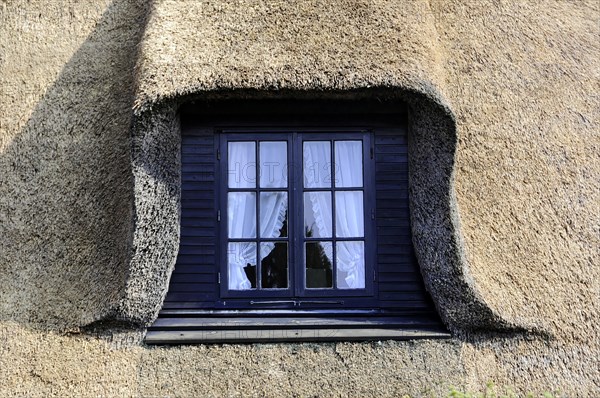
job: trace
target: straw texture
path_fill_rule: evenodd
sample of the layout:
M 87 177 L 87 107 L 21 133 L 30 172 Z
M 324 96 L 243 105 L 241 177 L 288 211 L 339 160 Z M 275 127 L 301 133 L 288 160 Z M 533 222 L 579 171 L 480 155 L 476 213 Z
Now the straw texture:
M 600 98 L 600 8 L 595 1 L 475 1 L 460 3 L 439 0 L 381 1 L 174 1 L 137 2 L 132 0 L 43 2 L 13 0 L 0 2 L 0 396 L 154 396 L 241 395 L 356 396 L 443 395 L 451 384 L 477 391 L 489 380 L 520 392 L 558 390 L 567 396 L 600 396 L 600 330 L 596 324 L 600 314 Z M 149 349 L 140 344 L 144 325 L 152 321 L 165 295 L 178 244 L 178 105 L 193 98 L 373 97 L 405 99 L 411 109 L 411 199 L 414 239 L 425 282 L 454 338 L 448 341 L 369 344 L 219 346 Z

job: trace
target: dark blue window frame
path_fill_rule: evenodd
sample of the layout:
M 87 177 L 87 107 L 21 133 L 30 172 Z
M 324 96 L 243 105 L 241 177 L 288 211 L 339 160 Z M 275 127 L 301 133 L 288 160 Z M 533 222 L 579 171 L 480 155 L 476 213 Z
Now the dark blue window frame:
M 236 343 L 290 341 L 333 341 L 430 338 L 445 338 L 449 337 L 425 288 L 412 243 L 409 202 L 409 142 L 410 138 L 408 109 L 403 102 L 383 99 L 292 100 L 278 99 L 211 100 L 191 102 L 180 109 L 181 123 L 181 222 L 179 251 L 167 294 L 157 320 L 148 330 L 145 341 L 149 344 Z M 224 133 L 242 134 L 246 137 L 259 134 L 285 134 L 300 132 L 328 134 L 371 133 L 371 152 L 368 157 L 372 158 L 375 214 L 376 259 L 372 296 L 314 297 L 291 299 L 287 297 L 221 297 L 222 279 L 219 272 L 223 266 L 219 218 L 221 181 L 220 137 Z
M 219 188 L 218 207 L 220 215 L 219 232 L 220 295 L 222 299 L 251 299 L 247 302 L 248 308 L 275 308 L 323 306 L 343 307 L 346 302 L 344 298 L 352 298 L 360 300 L 363 306 L 376 305 L 377 293 L 374 284 L 376 277 L 376 240 L 375 225 L 374 168 L 372 131 L 361 129 L 317 128 L 235 128 L 218 131 L 217 147 L 219 172 L 216 179 Z M 227 142 L 288 141 L 288 160 L 293 166 L 288 169 L 288 185 L 287 189 L 289 201 L 288 210 L 289 229 L 288 238 L 267 239 L 270 241 L 289 241 L 289 283 L 287 289 L 268 289 L 232 290 L 228 288 L 227 267 L 227 243 L 236 240 L 228 238 L 227 227 L 227 192 L 248 191 L 260 192 L 260 187 L 252 188 L 234 189 L 228 188 L 227 179 L 228 173 Z M 335 244 L 336 240 L 351 241 L 365 240 L 365 288 L 360 289 L 306 288 L 304 268 L 303 243 L 318 240 L 304 237 L 302 196 L 305 191 L 327 191 L 331 192 L 357 190 L 356 188 L 341 188 L 333 186 L 329 188 L 303 188 L 302 147 L 304 141 L 330 141 L 332 152 L 334 141 L 361 140 L 363 151 L 363 195 L 364 238 L 335 238 L 335 232 L 330 240 Z M 253 239 L 236 239 L 240 241 L 253 241 L 257 243 L 265 240 L 257 237 Z M 261 274 L 259 261 L 257 261 L 257 275 Z M 333 267 L 333 278 L 335 282 L 337 267 Z M 233 302 L 236 307 L 243 303 Z

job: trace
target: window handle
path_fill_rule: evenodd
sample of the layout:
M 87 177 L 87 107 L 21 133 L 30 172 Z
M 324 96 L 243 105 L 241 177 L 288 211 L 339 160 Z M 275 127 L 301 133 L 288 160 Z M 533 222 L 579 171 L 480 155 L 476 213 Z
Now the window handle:
M 327 301 L 309 300 L 300 300 L 302 301 L 298 301 L 297 304 L 299 306 L 303 304 L 323 304 L 332 305 L 336 304 L 339 305 L 343 305 L 344 303 L 344 301 Z
M 293 300 L 289 300 L 275 301 L 271 300 L 273 301 L 250 301 L 250 304 L 253 305 L 259 305 L 282 304 L 292 304 L 297 305 L 297 302 Z

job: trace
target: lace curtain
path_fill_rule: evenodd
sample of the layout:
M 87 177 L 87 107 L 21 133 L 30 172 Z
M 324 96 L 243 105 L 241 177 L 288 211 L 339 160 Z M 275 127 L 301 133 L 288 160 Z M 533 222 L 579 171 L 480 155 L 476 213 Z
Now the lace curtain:
M 331 153 L 329 142 L 305 142 L 303 149 L 304 154 L 305 186 L 309 188 L 321 188 L 330 187 L 333 177 L 336 187 L 350 188 L 354 187 L 359 188 L 363 186 L 362 175 L 362 143 L 358 141 L 335 141 L 335 153 L 334 176 L 330 175 Z M 363 195 L 362 191 L 337 191 L 334 198 L 336 207 L 335 223 L 337 238 L 364 237 L 364 224 Z M 336 246 L 336 263 L 338 271 L 337 288 L 365 288 L 364 243 L 361 241 L 337 241 Z M 319 238 L 331 238 L 333 233 L 332 222 L 333 209 L 331 195 L 326 192 L 309 192 L 308 194 Z M 324 253 L 332 263 L 333 251 L 331 246 L 325 245 Z
M 363 191 L 335 191 L 335 229 L 337 239 L 364 237 Z M 364 242 L 338 240 L 336 244 L 337 288 L 348 289 L 365 288 Z M 228 192 L 228 224 L 229 238 L 256 238 L 256 194 L 252 192 Z M 257 182 L 255 142 L 230 142 L 228 150 L 229 188 L 254 188 Z M 358 141 L 335 141 L 335 187 L 362 188 L 362 143 Z M 261 188 L 279 188 L 287 186 L 287 151 L 285 142 L 261 142 L 259 147 L 261 163 L 259 179 Z M 330 142 L 306 142 L 303 146 L 305 181 L 306 188 L 322 188 L 331 187 L 331 173 L 327 172 L 331 165 Z M 246 290 L 252 288 L 244 270 L 244 266 L 257 264 L 257 248 L 255 242 L 230 242 L 228 246 L 228 276 L 229 288 L 233 290 Z M 261 238 L 278 237 L 286 215 L 288 199 L 286 192 L 261 192 L 259 221 Z M 333 206 L 330 192 L 307 192 L 310 206 L 305 206 L 305 211 L 312 211 L 319 237 L 332 239 L 333 230 Z M 265 258 L 274 248 L 274 242 L 260 242 L 260 257 Z M 324 250 L 327 257 L 333 264 L 333 248 L 325 244 Z
M 228 192 L 228 230 L 229 238 L 256 238 L 256 194 L 252 192 Z M 230 142 L 228 150 L 228 179 L 229 188 L 254 188 L 257 181 L 256 175 L 255 142 Z M 287 147 L 285 142 L 261 142 L 259 147 L 261 163 L 259 179 L 261 188 L 281 188 L 287 186 Z M 230 242 L 228 246 L 228 276 L 229 288 L 233 290 L 246 290 L 251 288 L 251 283 L 243 270 L 246 265 L 257 266 L 257 253 L 256 242 Z M 259 197 L 260 205 L 259 225 L 261 238 L 271 238 L 278 237 L 286 215 L 288 199 L 286 192 L 261 192 Z M 274 248 L 275 244 L 271 242 L 260 242 L 260 257 L 265 258 Z

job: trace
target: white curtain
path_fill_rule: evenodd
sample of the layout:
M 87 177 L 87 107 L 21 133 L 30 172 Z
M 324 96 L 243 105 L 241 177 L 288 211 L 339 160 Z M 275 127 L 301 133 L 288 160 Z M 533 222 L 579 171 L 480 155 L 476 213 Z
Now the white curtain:
M 336 263 L 338 271 L 337 288 L 345 288 L 356 289 L 365 287 L 364 243 L 353 241 L 338 241 L 336 247 Z M 336 238 L 364 237 L 364 224 L 363 195 L 362 191 L 339 191 L 335 193 L 336 217 Z M 361 188 L 363 184 L 362 177 L 362 141 L 335 141 L 335 147 L 334 182 L 336 187 Z M 303 146 L 304 168 L 305 172 L 304 183 L 307 188 L 330 187 L 332 182 L 327 180 L 327 172 L 322 172 L 331 165 L 331 155 L 329 142 L 305 142 Z M 309 192 L 313 217 L 318 230 L 318 236 L 324 238 L 332 238 L 332 206 L 329 194 L 322 192 Z M 325 254 L 332 262 L 332 250 L 326 247 Z
M 252 192 L 228 192 L 228 238 L 255 238 L 257 233 L 256 220 L 256 194 Z M 281 188 L 287 186 L 287 147 L 285 142 L 261 142 L 259 150 L 260 154 L 261 171 L 259 180 L 261 188 Z M 229 188 L 255 188 L 256 178 L 247 178 L 257 174 L 247 169 L 255 167 L 255 142 L 230 142 L 228 152 Z M 256 244 L 252 242 L 230 242 L 228 246 L 228 276 L 229 290 L 246 290 L 251 288 L 251 284 L 244 271 L 245 265 L 257 265 L 257 253 Z M 278 237 L 286 215 L 288 201 L 286 192 L 260 192 L 260 238 L 271 238 Z M 261 259 L 265 257 L 274 249 L 274 242 L 263 242 L 260 246 Z

